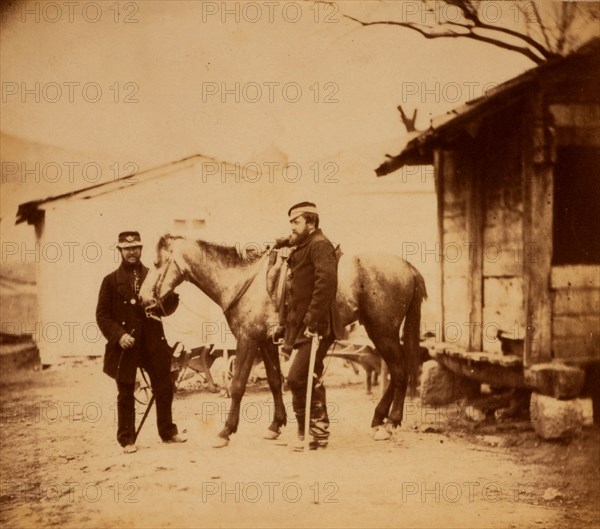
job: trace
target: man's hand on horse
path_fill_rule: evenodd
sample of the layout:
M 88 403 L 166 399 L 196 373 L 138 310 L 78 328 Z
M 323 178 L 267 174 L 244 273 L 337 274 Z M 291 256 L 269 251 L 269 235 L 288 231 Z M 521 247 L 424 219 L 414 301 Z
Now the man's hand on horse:
M 126 334 L 122 335 L 120 339 L 119 340 L 119 344 L 122 349 L 128 349 L 134 346 L 135 342 L 135 339 L 130 335 L 126 333 Z
M 284 247 L 288 247 L 292 246 L 290 239 L 290 236 L 283 236 L 285 237 L 280 237 L 275 239 L 274 249 L 279 249 Z

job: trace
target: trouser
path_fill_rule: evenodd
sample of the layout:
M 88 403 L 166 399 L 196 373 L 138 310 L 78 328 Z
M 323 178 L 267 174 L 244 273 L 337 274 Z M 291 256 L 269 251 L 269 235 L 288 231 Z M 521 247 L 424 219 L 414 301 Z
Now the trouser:
M 173 385 L 168 372 L 161 373 L 149 366 L 147 371 L 155 400 L 157 427 L 159 435 L 163 440 L 169 439 L 178 432 L 176 425 L 172 422 Z M 117 381 L 118 394 L 117 401 L 118 420 L 117 439 L 121 447 L 135 443 L 135 400 L 134 396 L 135 384 Z
M 289 370 L 287 381 L 292 394 L 292 405 L 298 424 L 298 431 L 299 435 L 304 435 L 306 403 L 306 394 L 310 357 L 311 341 L 298 344 L 297 351 Z M 327 440 L 329 436 L 329 420 L 327 411 L 325 387 L 320 379 L 323 373 L 323 361 L 327 351 L 320 347 L 317 351 L 314 373 L 317 377 L 312 377 L 313 387 L 311 405 L 309 431 L 315 440 Z

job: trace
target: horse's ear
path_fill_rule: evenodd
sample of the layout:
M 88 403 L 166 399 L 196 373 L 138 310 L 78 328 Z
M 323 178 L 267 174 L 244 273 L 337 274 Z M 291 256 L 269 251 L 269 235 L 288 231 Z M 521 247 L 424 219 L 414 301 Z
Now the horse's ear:
M 251 247 L 247 249 L 245 249 L 245 255 L 242 256 L 245 261 L 252 262 L 256 260 L 261 256 L 263 252 L 257 248 Z
M 335 252 L 336 259 L 338 262 L 343 254 L 343 252 L 339 243 L 335 248 L 334 252 Z
M 165 234 L 160 237 L 157 244 L 157 252 L 163 250 L 168 250 L 169 242 L 171 240 L 172 236 L 169 234 Z

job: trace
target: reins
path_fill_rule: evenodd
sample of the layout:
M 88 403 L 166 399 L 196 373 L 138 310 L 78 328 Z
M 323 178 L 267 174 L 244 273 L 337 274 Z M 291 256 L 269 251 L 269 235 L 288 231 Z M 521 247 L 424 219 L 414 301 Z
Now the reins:
M 180 267 L 174 259 L 171 250 L 169 258 L 164 268 L 158 277 L 155 283 L 152 288 L 152 293 L 155 300 L 162 314 L 166 314 L 163 304 L 161 300 L 159 292 L 161 287 L 164 282 L 169 268 L 172 263 L 176 266 L 179 273 L 181 275 L 185 278 L 186 274 Z M 154 315 L 146 309 L 146 316 L 159 320 L 161 319 Z

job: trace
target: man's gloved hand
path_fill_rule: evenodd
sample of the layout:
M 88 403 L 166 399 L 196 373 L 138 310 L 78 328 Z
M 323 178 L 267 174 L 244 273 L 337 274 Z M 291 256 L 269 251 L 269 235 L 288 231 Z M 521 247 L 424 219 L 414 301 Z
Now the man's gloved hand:
M 280 237 L 275 239 L 275 243 L 274 248 L 277 249 L 285 247 L 289 247 L 291 246 L 290 241 L 290 236 L 286 236 L 284 237 Z
M 273 333 L 273 341 L 278 342 L 276 341 L 281 341 L 284 339 L 285 335 L 285 327 L 280 325 L 279 325 L 274 328 Z
M 122 349 L 128 349 L 134 346 L 135 342 L 135 339 L 130 335 L 126 333 L 126 334 L 122 335 L 120 339 L 119 340 L 119 344 Z
M 311 329 L 307 327 L 304 332 L 304 336 L 312 338 L 318 336 L 317 332 L 312 330 Z

